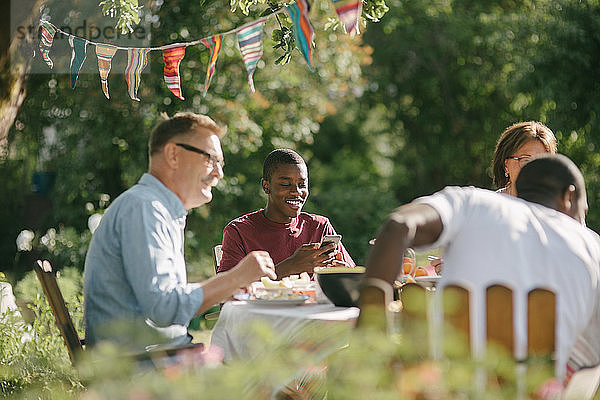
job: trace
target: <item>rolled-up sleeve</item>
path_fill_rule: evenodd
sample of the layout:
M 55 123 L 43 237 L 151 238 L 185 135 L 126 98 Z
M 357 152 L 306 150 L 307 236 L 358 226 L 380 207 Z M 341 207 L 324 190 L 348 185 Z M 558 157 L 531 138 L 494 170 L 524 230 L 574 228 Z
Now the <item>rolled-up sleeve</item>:
M 197 283 L 187 284 L 183 246 L 185 217 L 178 219 L 173 217 L 159 201 L 132 203 L 122 209 L 123 214 L 119 226 L 125 274 L 145 318 L 150 319 L 156 326 L 165 327 L 176 324 L 187 325 L 199 309 L 203 302 L 203 291 L 201 285 Z

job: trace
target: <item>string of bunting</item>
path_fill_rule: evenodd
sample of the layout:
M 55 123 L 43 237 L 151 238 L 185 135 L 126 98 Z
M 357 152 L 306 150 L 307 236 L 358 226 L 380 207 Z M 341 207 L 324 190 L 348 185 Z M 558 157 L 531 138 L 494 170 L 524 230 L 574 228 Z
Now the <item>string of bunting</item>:
M 247 71 L 250 90 L 255 93 L 253 75 L 257 64 L 263 54 L 262 33 L 264 25 L 268 18 L 283 12 L 287 13 L 292 20 L 294 36 L 298 48 L 304 57 L 310 70 L 314 70 L 312 58 L 312 44 L 314 31 L 308 15 L 310 8 L 308 0 L 296 0 L 295 2 L 259 19 L 232 30 L 212 36 L 189 42 L 168 44 L 164 46 L 143 48 L 123 47 L 90 41 L 63 31 L 44 19 L 40 23 L 41 31 L 40 52 L 44 61 L 52 69 L 54 64 L 49 55 L 56 33 L 60 33 L 66 36 L 71 47 L 71 60 L 70 65 L 71 89 L 75 88 L 80 70 L 86 59 L 88 44 L 95 46 L 102 91 L 109 100 L 108 78 L 111 68 L 112 59 L 119 49 L 127 51 L 128 60 L 125 75 L 129 95 L 132 100 L 140 101 L 137 95 L 141 80 L 141 73 L 148 64 L 148 52 L 153 51 L 162 51 L 164 66 L 164 81 L 169 90 L 179 99 L 184 100 L 181 84 L 179 66 L 185 55 L 186 47 L 202 44 L 211 51 L 204 84 L 204 93 L 205 97 L 216 69 L 216 63 L 221 47 L 223 36 L 233 33 L 237 35 L 238 47 Z M 359 32 L 359 20 L 361 13 L 362 0 L 332 0 L 335 10 L 347 33 L 352 36 Z

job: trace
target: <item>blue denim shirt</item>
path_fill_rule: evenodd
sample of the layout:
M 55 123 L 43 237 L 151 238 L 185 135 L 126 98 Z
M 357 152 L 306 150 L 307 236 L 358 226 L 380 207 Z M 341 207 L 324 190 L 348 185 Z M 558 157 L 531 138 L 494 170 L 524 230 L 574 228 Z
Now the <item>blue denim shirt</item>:
M 119 196 L 108 208 L 92 238 L 85 261 L 84 282 L 84 305 L 87 345 L 93 345 L 102 340 L 109 340 L 135 350 L 143 349 L 147 345 L 160 343 L 181 344 L 191 341 L 187 331 L 188 324 L 203 303 L 203 291 L 199 283 L 187 283 L 184 253 L 184 229 L 187 212 L 179 198 L 152 175 L 144 174 L 137 184 Z

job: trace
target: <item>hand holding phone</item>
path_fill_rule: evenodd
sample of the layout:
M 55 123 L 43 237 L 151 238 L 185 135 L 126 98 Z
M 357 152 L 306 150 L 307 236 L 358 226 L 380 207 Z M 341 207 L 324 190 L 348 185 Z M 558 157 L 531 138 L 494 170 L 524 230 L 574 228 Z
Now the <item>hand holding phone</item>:
M 321 247 L 333 243 L 335 246 L 334 250 L 331 251 L 335 251 L 341 240 L 342 236 L 340 235 L 325 235 L 322 239 L 321 243 Z M 332 253 L 331 252 L 327 252 L 330 253 Z

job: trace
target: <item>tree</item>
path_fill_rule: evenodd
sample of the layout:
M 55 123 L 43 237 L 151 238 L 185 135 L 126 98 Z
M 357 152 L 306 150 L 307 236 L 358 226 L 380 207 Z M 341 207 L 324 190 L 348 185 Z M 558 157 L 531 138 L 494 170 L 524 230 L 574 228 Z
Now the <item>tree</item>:
M 266 24 L 264 44 L 265 53 L 254 76 L 257 95 L 252 95 L 248 87 L 245 70 L 233 35 L 225 36 L 214 76 L 207 94 L 203 98 L 203 86 L 209 54 L 202 46 L 188 47 L 180 68 L 184 102 L 174 97 L 167 89 L 162 76 L 161 52 L 151 52 L 148 73 L 143 73 L 139 94 L 141 103 L 129 99 L 122 73 L 116 66 L 124 52 L 116 53 L 109 79 L 110 100 L 105 99 L 101 91 L 93 47 L 88 46 L 86 63 L 79 76 L 75 90 L 69 89 L 69 75 L 55 73 L 31 75 L 28 86 L 29 92 L 9 137 L 11 160 L 22 160 L 21 183 L 37 169 L 47 169 L 56 173 L 56 182 L 52 191 L 53 207 L 40 233 L 50 226 L 74 227 L 79 232 L 85 231 L 88 215 L 106 205 L 106 197 L 111 200 L 136 181 L 147 168 L 146 148 L 147 136 L 164 111 L 170 115 L 182 109 L 205 113 L 228 125 L 229 132 L 223 140 L 227 161 L 226 175 L 212 203 L 192 213 L 189 222 L 188 255 L 193 261 L 221 240 L 221 230 L 228 220 L 262 205 L 258 182 L 264 156 L 275 147 L 284 146 L 298 148 L 312 144 L 323 117 L 339 108 L 352 86 L 361 84 L 360 65 L 364 52 L 358 39 L 351 40 L 342 32 L 324 32 L 322 28 L 333 11 L 328 1 L 314 5 L 312 17 L 316 33 L 314 56 L 317 73 L 310 72 L 302 56 L 295 50 L 288 65 L 276 65 L 272 62 L 283 54 L 273 48 L 269 35 L 281 25 L 273 18 Z M 242 13 L 231 14 L 223 1 L 208 1 L 203 3 L 177 2 L 144 9 L 143 17 L 152 21 L 152 45 L 159 45 L 195 39 L 232 29 L 256 18 L 265 10 L 259 10 L 247 16 Z M 101 17 L 82 14 L 74 16 L 59 7 L 50 9 L 50 20 L 60 25 L 67 14 L 74 26 L 94 23 L 100 26 Z M 56 63 L 68 64 L 71 49 L 64 39 L 56 39 L 51 54 Z M 22 219 L 14 221 L 9 213 L 0 217 L 11 228 L 5 243 L 14 250 L 14 237 L 23 227 Z M 22 189 L 19 195 L 4 201 L 22 209 L 27 189 Z M 11 259 L 10 250 L 2 259 L 6 266 Z M 34 67 L 45 67 L 41 59 L 36 58 Z M 280 15 L 280 23 L 287 24 L 285 17 Z

